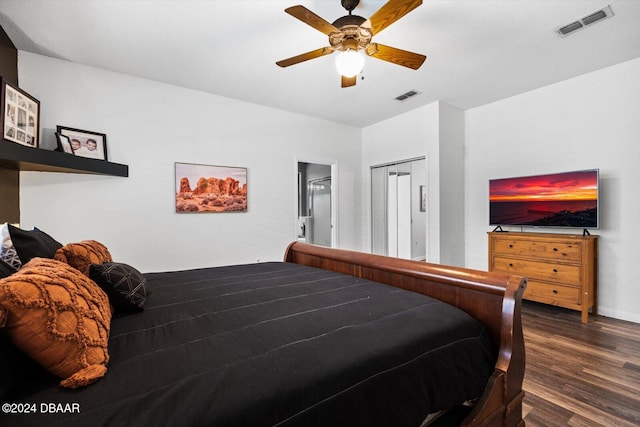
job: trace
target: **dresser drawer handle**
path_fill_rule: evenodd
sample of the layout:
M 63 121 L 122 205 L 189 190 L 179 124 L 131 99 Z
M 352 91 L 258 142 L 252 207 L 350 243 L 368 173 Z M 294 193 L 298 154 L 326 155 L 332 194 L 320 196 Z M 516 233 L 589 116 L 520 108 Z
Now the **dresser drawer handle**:
M 554 289 L 552 292 L 555 294 L 558 294 L 558 291 Z
M 558 249 L 554 247 L 553 250 L 555 252 L 559 251 L 558 250 Z
M 509 244 L 509 248 L 513 248 L 513 245 L 511 244 Z
M 511 263 L 509 263 L 509 267 L 513 267 L 513 264 Z
M 554 268 L 553 271 L 555 273 L 559 272 L 558 271 L 558 270 Z

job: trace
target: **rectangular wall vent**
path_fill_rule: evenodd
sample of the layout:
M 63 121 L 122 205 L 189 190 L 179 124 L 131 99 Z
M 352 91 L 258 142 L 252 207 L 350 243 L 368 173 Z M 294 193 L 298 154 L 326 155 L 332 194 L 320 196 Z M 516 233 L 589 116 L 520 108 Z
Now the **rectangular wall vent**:
M 404 101 L 409 98 L 419 94 L 421 92 L 419 92 L 415 90 L 412 90 L 396 97 L 395 99 L 399 101 Z
M 613 12 L 610 6 L 607 7 L 592 13 L 578 20 L 562 26 L 556 29 L 556 31 L 560 36 L 564 37 L 574 32 L 594 23 L 613 16 Z

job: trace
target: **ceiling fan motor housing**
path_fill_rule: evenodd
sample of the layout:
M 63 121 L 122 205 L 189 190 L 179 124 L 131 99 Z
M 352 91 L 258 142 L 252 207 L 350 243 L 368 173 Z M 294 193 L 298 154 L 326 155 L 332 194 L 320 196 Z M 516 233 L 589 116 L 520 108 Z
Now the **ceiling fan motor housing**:
M 341 30 L 340 31 L 329 34 L 329 41 L 331 46 L 336 50 L 343 51 L 349 49 L 357 50 L 366 48 L 370 43 L 372 38 L 372 33 L 370 28 L 360 26 L 367 21 L 365 18 L 355 15 L 348 15 L 337 19 L 332 25 Z

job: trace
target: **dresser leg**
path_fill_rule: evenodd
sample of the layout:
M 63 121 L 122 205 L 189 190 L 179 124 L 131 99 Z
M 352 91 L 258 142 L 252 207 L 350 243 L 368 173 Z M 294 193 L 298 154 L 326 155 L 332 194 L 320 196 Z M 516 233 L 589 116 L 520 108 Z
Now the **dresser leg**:
M 581 313 L 581 321 L 582 323 L 586 323 L 588 322 L 589 306 L 589 294 L 588 292 L 584 292 L 582 296 Z

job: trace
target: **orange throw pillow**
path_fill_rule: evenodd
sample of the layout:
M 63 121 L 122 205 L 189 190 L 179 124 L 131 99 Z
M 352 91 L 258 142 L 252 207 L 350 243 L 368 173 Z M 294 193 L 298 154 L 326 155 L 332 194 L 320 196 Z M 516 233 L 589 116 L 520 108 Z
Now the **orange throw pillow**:
M 89 266 L 92 264 L 100 264 L 113 261 L 111 255 L 106 246 L 99 242 L 94 240 L 84 240 L 77 243 L 70 243 L 65 245 L 56 251 L 53 259 L 66 263 L 80 271 L 87 276 L 89 276 Z
M 74 388 L 89 385 L 105 375 L 109 358 L 107 347 L 112 313 L 107 295 L 94 282 L 74 268 L 59 261 L 42 258 L 34 258 L 14 274 L 0 281 L 0 324 L 15 346 L 52 373 L 62 378 L 60 386 Z

